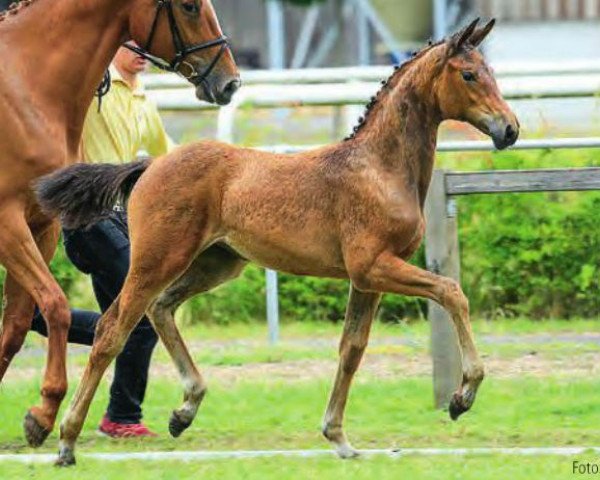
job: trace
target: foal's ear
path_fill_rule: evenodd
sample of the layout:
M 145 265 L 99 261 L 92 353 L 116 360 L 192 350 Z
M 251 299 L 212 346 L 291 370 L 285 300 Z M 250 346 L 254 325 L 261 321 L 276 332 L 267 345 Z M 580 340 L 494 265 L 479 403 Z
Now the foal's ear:
M 470 37 L 469 42 L 473 47 L 478 47 L 491 31 L 495 25 L 496 21 L 495 19 L 491 19 L 484 27 L 476 29 Z
M 451 57 L 459 53 L 467 43 L 471 43 L 469 41 L 475 30 L 480 19 L 481 18 L 477 18 L 467 26 L 452 36 L 448 41 L 448 57 Z

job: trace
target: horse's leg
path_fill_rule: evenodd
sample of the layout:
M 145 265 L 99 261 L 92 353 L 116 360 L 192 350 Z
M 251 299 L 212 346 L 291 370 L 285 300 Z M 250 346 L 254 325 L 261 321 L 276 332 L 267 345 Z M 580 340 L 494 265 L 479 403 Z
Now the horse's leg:
M 34 300 L 20 284 L 15 281 L 12 275 L 8 274 L 5 280 L 4 289 L 4 309 L 2 322 L 3 326 L 0 332 L 0 381 L 1 381 L 12 360 L 21 348 L 26 336 L 30 329 L 35 306 Z M 59 227 L 57 223 L 56 226 L 50 227 L 45 230 L 39 235 L 33 235 L 45 261 L 49 263 L 55 253 L 59 231 Z
M 120 295 L 102 317 L 99 322 L 89 360 L 77 390 L 60 426 L 60 447 L 57 465 L 66 466 L 75 464 L 74 449 L 76 440 L 79 435 L 95 392 L 104 372 L 112 360 L 122 349 L 128 336 L 148 308 L 163 290 L 186 271 L 202 243 L 203 233 L 195 230 L 188 223 L 197 219 L 186 217 L 163 219 L 159 224 L 168 226 L 151 231 L 132 221 L 129 226 L 132 240 L 131 266 Z M 151 212 L 143 212 L 140 218 L 145 218 L 144 224 L 158 224 L 150 218 Z M 176 245 L 172 241 L 173 237 L 179 239 Z
M 471 407 L 475 399 L 477 390 L 484 377 L 484 368 L 475 345 L 469 317 L 469 308 L 468 301 L 459 284 L 455 281 L 432 273 L 407 263 L 394 255 L 384 253 L 378 258 L 369 271 L 357 275 L 355 281 L 361 289 L 366 290 L 395 293 L 410 296 L 424 297 L 434 301 L 447 310 L 455 326 L 459 341 L 462 357 L 463 380 L 458 390 L 453 396 L 449 409 L 450 415 L 454 420 Z
M 32 407 L 25 418 L 24 427 L 27 440 L 32 447 L 41 445 L 53 427 L 60 404 L 67 390 L 66 359 L 67 336 L 70 323 L 70 313 L 66 297 L 52 276 L 24 217 L 22 207 L 16 205 L 0 213 L 0 219 L 5 226 L 0 234 L 0 261 L 7 269 L 12 286 L 8 286 L 20 298 L 16 299 L 12 317 L 7 318 L 2 338 L 4 346 L 12 347 L 13 353 L 22 343 L 24 337 L 23 330 L 31 321 L 30 301 L 25 298 L 25 291 L 39 307 L 48 325 L 48 354 L 45 374 L 41 391 L 42 399 L 42 407 Z M 36 236 L 40 246 L 49 256 L 57 244 L 57 225 L 51 224 Z M 20 292 L 14 284 L 19 284 L 24 292 Z
M 217 246 L 212 246 L 198 256 L 185 273 L 158 298 L 150 308 L 147 313 L 181 375 L 184 386 L 184 404 L 178 409 L 173 412 L 169 422 L 169 431 L 173 437 L 179 437 L 183 431 L 189 427 L 196 415 L 202 400 L 206 392 L 206 384 L 201 374 L 194 363 L 181 336 L 174 319 L 175 311 L 185 300 L 199 293 L 205 292 L 225 282 L 238 276 L 247 262 L 228 250 Z
M 333 388 L 323 422 L 323 433 L 326 438 L 335 445 L 338 455 L 343 458 L 350 458 L 358 455 L 357 451 L 350 445 L 343 430 L 343 420 L 344 412 L 352 379 L 359 365 L 368 342 L 369 332 L 381 297 L 380 293 L 364 293 L 351 286 L 343 333 L 339 347 L 340 360 Z
M 32 298 L 14 279 L 9 273 L 6 277 L 4 287 L 4 309 L 2 321 L 2 330 L 0 333 L 0 381 L 2 380 L 12 360 L 21 348 L 27 334 L 29 330 L 35 306 Z

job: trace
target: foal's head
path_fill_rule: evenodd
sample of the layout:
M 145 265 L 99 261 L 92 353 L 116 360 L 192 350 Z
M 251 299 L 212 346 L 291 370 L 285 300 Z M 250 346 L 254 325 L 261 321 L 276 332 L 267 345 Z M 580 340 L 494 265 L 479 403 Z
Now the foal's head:
M 241 84 L 238 69 L 224 37 L 215 12 L 210 0 L 132 0 L 129 18 L 129 29 L 131 37 L 139 45 L 153 55 L 165 60 L 170 67 L 186 78 L 196 86 L 196 94 L 199 99 L 223 105 L 229 103 L 233 95 Z
M 468 122 L 493 139 L 496 148 L 503 149 L 514 144 L 519 136 L 519 123 L 516 117 L 502 97 L 492 71 L 477 48 L 493 28 L 494 19 L 482 28 L 477 28 L 478 20 L 476 20 L 467 27 L 451 37 L 437 48 L 443 49 L 442 69 L 434 85 L 434 90 L 443 118 Z

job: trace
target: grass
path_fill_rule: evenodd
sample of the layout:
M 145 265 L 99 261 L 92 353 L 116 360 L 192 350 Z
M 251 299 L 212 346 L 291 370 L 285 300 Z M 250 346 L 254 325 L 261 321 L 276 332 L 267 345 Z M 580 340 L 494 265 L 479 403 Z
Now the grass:
M 556 372 L 545 372 L 543 377 L 486 378 L 473 410 L 456 422 L 450 422 L 446 413 L 432 409 L 432 389 L 430 377 L 380 378 L 360 371 L 352 390 L 345 423 L 351 441 L 357 448 L 562 446 L 600 445 L 599 379 L 579 376 L 574 379 Z M 178 382 L 163 375 L 152 375 L 144 407 L 145 421 L 160 437 L 141 441 L 118 441 L 98 436 L 94 431 L 107 403 L 109 383 L 102 383 L 81 436 L 78 452 L 329 448 L 320 433 L 320 424 L 333 376 L 333 362 L 324 364 L 332 373 L 315 379 L 305 374 L 285 379 L 240 376 L 226 382 L 215 373 L 209 376 L 209 391 L 194 425 L 177 441 L 168 436 L 167 423 L 171 410 L 181 404 L 182 388 Z M 267 478 L 431 478 L 565 478 L 572 475 L 572 459 L 560 457 L 515 458 L 491 455 L 482 457 L 366 458 L 345 463 L 332 458 L 297 459 L 283 458 L 243 460 L 180 462 L 140 462 L 102 463 L 80 457 L 78 468 L 60 472 L 46 466 L 0 462 L 0 478 L 112 478 Z M 283 323 L 281 344 L 274 348 L 266 346 L 266 327 L 260 324 L 208 325 L 184 326 L 184 330 L 196 358 L 202 365 L 236 365 L 243 373 L 245 367 L 268 362 L 293 363 L 297 360 L 335 359 L 340 325 Z M 491 322 L 474 322 L 477 337 L 509 334 L 516 343 L 479 343 L 482 354 L 509 360 L 532 351 L 567 362 L 576 355 L 597 351 L 597 345 L 559 341 L 541 344 L 531 343 L 531 335 L 598 332 L 597 322 L 582 320 L 563 322 L 528 322 L 524 320 L 506 320 Z M 0 385 L 1 420 L 0 425 L 0 453 L 34 452 L 23 441 L 21 422 L 26 408 L 39 402 L 39 378 L 30 376 L 25 380 L 16 376 Z M 424 323 L 375 326 L 369 355 L 387 355 L 391 361 L 407 358 L 400 355 L 426 354 L 428 346 L 428 325 Z M 27 340 L 30 353 L 18 356 L 12 369 L 41 368 L 44 360 L 35 336 Z M 40 451 L 54 453 L 58 441 L 55 431 Z M 69 357 L 71 367 L 86 362 L 85 351 Z M 152 363 L 159 365 L 168 361 L 164 350 L 159 350 Z M 410 340 L 405 344 L 392 343 L 399 338 Z M 73 378 L 68 398 L 77 382 Z
M 145 463 L 141 466 L 136 462 L 104 463 L 96 461 L 85 461 L 75 468 L 60 470 L 44 465 L 2 464 L 3 478 L 29 478 L 59 480 L 91 479 L 116 480 L 122 479 L 133 480 L 150 478 L 154 480 L 191 479 L 222 479 L 226 478 L 252 480 L 275 479 L 370 479 L 375 478 L 379 480 L 416 479 L 470 480 L 497 479 L 529 480 L 543 478 L 547 480 L 573 478 L 573 460 L 596 463 L 598 459 L 591 456 L 582 456 L 575 459 L 564 457 L 516 457 L 484 456 L 482 457 L 389 458 L 381 457 L 366 458 L 349 461 L 340 461 L 334 458 L 304 459 L 274 458 L 266 459 L 205 461 L 199 462 L 155 462 Z
M 600 445 L 598 395 L 600 380 L 516 379 L 486 379 L 474 409 L 457 422 L 451 422 L 445 412 L 433 410 L 431 404 L 432 393 L 429 378 L 386 380 L 359 378 L 353 388 L 347 415 L 347 427 L 350 437 L 359 448 L 470 446 L 543 446 Z M 211 450 L 321 448 L 327 446 L 318 431 L 331 382 L 306 380 L 297 382 L 241 382 L 227 386 L 214 382 L 194 425 L 178 440 L 169 439 L 166 429 L 170 411 L 181 403 L 181 389 L 179 384 L 162 381 L 151 381 L 145 405 L 146 420 L 151 428 L 160 433 L 158 438 L 141 442 L 115 441 L 96 436 L 95 429 L 106 405 L 108 385 L 104 383 L 93 405 L 81 439 L 81 448 L 90 451 L 135 450 L 207 449 Z M 21 420 L 27 406 L 37 402 L 38 382 L 21 382 L 2 387 L 0 395 L 4 421 L 0 426 L 0 451 L 28 451 L 22 437 Z M 55 432 L 42 451 L 54 451 L 56 444 Z
M 474 318 L 472 322 L 475 334 L 488 334 L 492 335 L 511 334 L 569 333 L 600 332 L 600 319 L 574 319 L 564 320 L 556 319 L 552 320 L 534 321 L 522 318 L 508 319 L 498 319 L 491 321 Z M 200 323 L 183 327 L 185 339 L 220 340 L 265 340 L 267 335 L 266 328 L 266 321 L 259 318 L 256 322 L 225 325 Z M 304 321 L 300 322 L 283 319 L 280 332 L 282 340 L 291 339 L 307 339 L 338 337 L 342 332 L 342 323 L 316 322 Z M 429 323 L 424 321 L 395 324 L 376 322 L 373 327 L 371 339 L 394 336 L 427 338 L 429 334 Z
M 225 325 L 207 324 L 183 325 L 182 332 L 196 362 L 204 366 L 239 366 L 250 363 L 278 363 L 303 360 L 333 360 L 337 358 L 337 345 L 342 329 L 342 324 L 319 322 L 282 322 L 279 345 L 268 346 L 266 325 L 260 322 Z M 549 358 L 566 358 L 570 355 L 597 351 L 596 344 L 559 341 L 539 343 L 530 341 L 529 335 L 578 334 L 600 332 L 600 321 L 583 319 L 565 320 L 532 321 L 524 319 L 505 319 L 492 321 L 474 320 L 473 325 L 477 344 L 483 357 L 514 358 L 532 353 L 541 354 Z M 429 322 L 422 322 L 390 324 L 378 322 L 373 326 L 368 353 L 374 355 L 426 355 L 429 348 Z M 13 365 L 17 367 L 36 367 L 42 365 L 40 356 L 19 355 Z M 79 348 L 69 356 L 70 365 L 85 366 L 87 359 L 87 350 Z M 38 349 L 44 346 L 44 340 L 34 334 L 27 338 L 25 349 Z M 159 346 L 153 362 L 170 364 L 169 356 L 163 348 Z M 512 342 L 493 343 L 493 337 L 510 335 Z M 490 336 L 492 341 L 484 341 Z
M 428 379 L 383 382 L 359 380 L 354 388 L 347 415 L 347 429 L 356 446 L 364 448 L 413 447 L 538 446 L 599 445 L 600 435 L 597 426 L 600 419 L 597 397 L 600 381 L 585 380 L 574 382 L 530 379 L 487 381 L 474 409 L 457 423 L 448 421 L 445 413 L 430 409 L 431 388 Z M 93 431 L 106 401 L 107 386 L 103 385 L 99 398 L 95 401 L 79 445 L 79 452 L 214 449 L 272 449 L 327 448 L 318 428 L 329 385 L 323 382 L 239 384 L 232 388 L 215 387 L 206 399 L 196 423 L 178 440 L 170 439 L 165 431 L 169 410 L 179 402 L 179 386 L 164 382 L 151 384 L 146 405 L 147 422 L 160 433 L 160 438 L 137 442 L 113 440 L 97 436 Z M 385 458 L 373 457 L 346 462 L 332 458 L 298 459 L 281 458 L 242 460 L 184 462 L 138 462 L 102 463 L 80 457 L 78 467 L 65 471 L 57 471 L 49 466 L 0 463 L 2 478 L 114 479 L 229 478 L 283 478 L 310 478 L 427 478 L 496 479 L 565 478 L 571 474 L 573 460 L 595 460 L 591 458 L 545 457 L 504 457 L 492 455 L 480 457 Z M 0 426 L 0 450 L 11 452 L 31 452 L 22 441 L 20 422 L 24 407 L 37 399 L 37 384 L 20 383 L 3 387 L 0 397 L 5 421 Z M 52 452 L 57 447 L 54 433 L 41 451 Z

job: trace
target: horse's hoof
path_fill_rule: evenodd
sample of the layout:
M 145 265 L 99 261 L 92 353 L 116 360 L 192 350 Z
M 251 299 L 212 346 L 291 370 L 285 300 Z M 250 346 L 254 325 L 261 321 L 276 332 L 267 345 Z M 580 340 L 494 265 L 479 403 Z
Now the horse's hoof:
M 169 431 L 172 437 L 177 438 L 190 426 L 192 422 L 190 421 L 187 422 L 181 419 L 180 415 L 175 411 L 173 411 L 171 417 L 169 421 Z
M 60 467 L 64 467 L 75 466 L 76 462 L 73 450 L 69 448 L 60 448 L 58 459 L 55 462 L 55 466 Z
M 463 400 L 460 394 L 456 393 L 453 396 L 449 406 L 449 412 L 450 418 L 455 422 L 462 414 L 466 412 L 469 408 L 464 405 Z
M 52 431 L 40 425 L 38 421 L 33 415 L 30 411 L 26 414 L 23 425 L 25 436 L 27 441 L 30 446 L 35 448 L 41 446 Z

